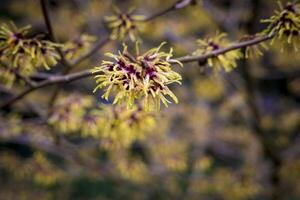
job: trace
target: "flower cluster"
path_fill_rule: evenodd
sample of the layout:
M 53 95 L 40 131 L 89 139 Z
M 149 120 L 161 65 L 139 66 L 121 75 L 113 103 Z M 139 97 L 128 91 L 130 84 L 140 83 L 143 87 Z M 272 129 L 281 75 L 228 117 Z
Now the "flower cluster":
M 176 82 L 180 84 L 181 78 L 180 74 L 176 73 L 172 69 L 171 63 L 181 63 L 175 60 L 171 59 L 172 55 L 172 48 L 169 53 L 160 52 L 160 49 L 164 43 L 162 43 L 158 48 L 154 48 L 143 54 L 139 55 L 138 47 L 136 47 L 137 51 L 137 55 L 135 56 L 131 55 L 127 50 L 127 46 L 125 44 L 123 51 L 117 55 L 109 53 L 106 55 L 114 59 L 114 61 L 103 61 L 101 65 L 93 70 L 93 73 L 97 73 L 96 77 L 97 86 L 95 90 L 103 88 L 107 88 L 102 97 L 107 100 L 112 92 L 116 93 L 113 104 L 125 102 L 129 108 L 133 106 L 136 100 L 142 99 L 146 110 L 159 109 L 161 100 L 166 107 L 171 101 L 165 97 L 168 96 L 176 103 L 178 102 L 177 98 L 169 88 L 169 85 Z
M 273 16 L 268 19 L 262 21 L 270 24 L 269 25 L 268 28 L 264 31 L 265 33 L 271 35 L 275 34 L 275 36 L 273 40 L 273 42 L 276 38 L 289 44 L 293 44 L 295 49 L 297 50 L 298 48 L 300 36 L 300 4 L 288 3 L 284 6 L 279 2 L 280 11 L 276 11 L 274 16 Z
M 28 171 L 25 172 L 27 176 L 32 175 L 33 180 L 37 183 L 44 186 L 51 186 L 62 180 L 64 177 L 63 171 L 58 168 L 49 161 L 43 153 L 39 152 L 38 152 L 34 154 L 33 159 L 27 163 L 26 162 Z
M 13 74 L 12 71 L 17 71 L 24 76 L 27 76 L 31 74 L 35 71 L 41 66 L 45 67 L 47 69 L 56 64 L 60 57 L 56 50 L 59 45 L 43 39 L 42 40 L 43 36 L 39 35 L 32 37 L 27 36 L 31 26 L 26 26 L 22 28 L 17 28 L 12 22 L 10 25 L 4 24 L 0 26 L 0 61 L 10 67 L 8 69 L 4 69 L 2 65 L 1 70 L 1 76 L 2 82 L 8 83 L 6 84 L 10 86 L 15 78 L 14 72 Z
M 175 138 L 162 137 L 160 141 L 157 141 L 157 145 L 156 143 L 152 153 L 157 161 L 158 162 L 168 170 L 175 171 L 182 171 L 186 170 L 187 164 L 187 156 L 186 158 L 188 145 L 181 140 L 173 139 Z
M 2 138 L 6 138 L 15 137 L 21 134 L 24 130 L 24 128 L 21 117 L 16 113 L 11 113 L 11 114 L 4 116 L 2 115 L 0 118 L 0 122 L 1 136 Z
M 79 131 L 81 127 L 83 117 L 85 114 L 86 108 L 87 108 L 92 105 L 93 100 L 89 97 L 84 97 L 80 95 L 76 94 L 75 94 L 65 98 L 61 98 L 60 100 L 55 107 L 53 112 L 48 121 L 48 123 L 54 127 L 54 128 L 62 133 L 71 133 L 77 131 Z
M 202 100 L 210 101 L 212 102 L 220 100 L 224 95 L 225 86 L 223 81 L 217 77 L 213 76 L 204 76 L 194 81 L 194 86 L 195 94 Z
M 13 24 L 10 25 L 4 24 L 0 27 L 0 45 L 1 59 L 9 60 L 13 62 L 13 67 L 17 67 L 21 65 L 30 65 L 33 67 L 44 66 L 47 70 L 51 66 L 55 65 L 59 57 L 58 53 L 57 53 L 56 49 L 59 45 L 51 42 L 47 40 L 42 39 L 42 36 L 31 37 L 27 37 L 27 34 L 30 28 L 29 26 L 24 27 L 19 29 Z
M 240 50 L 236 50 L 230 51 L 223 54 L 217 55 L 210 58 L 208 58 L 208 65 L 219 71 L 223 69 L 227 72 L 231 71 L 231 70 L 237 66 L 237 65 L 236 61 L 241 58 L 243 57 L 243 55 Z M 226 39 L 225 38 L 226 34 L 222 33 L 221 34 L 217 34 L 215 37 L 203 39 L 199 39 L 198 42 L 198 49 L 192 54 L 197 55 L 201 55 L 210 53 L 226 47 L 230 44 L 228 40 Z
M 4 63 L 0 63 L 0 85 L 4 85 L 9 88 L 12 87 L 13 84 L 16 78 L 16 77 L 12 70 L 6 68 L 3 64 Z
M 26 183 L 33 182 L 31 183 L 37 184 L 44 187 L 51 187 L 55 185 L 64 179 L 65 175 L 63 171 L 47 158 L 47 155 L 39 151 L 35 151 L 33 156 L 26 159 L 22 159 L 18 154 L 11 152 L 1 152 L 0 157 L 0 165 L 2 170 L 4 169 L 12 175 L 13 179 L 20 181 L 26 181 Z M 22 168 L 22 170 L 18 169 Z
M 102 147 L 107 148 L 114 148 L 127 147 L 131 145 L 134 141 L 143 139 L 148 133 L 152 132 L 155 127 L 156 123 L 156 119 L 154 114 L 147 112 L 141 108 L 136 106 L 130 109 L 127 109 L 126 106 L 106 106 L 98 112 L 98 124 L 101 128 L 101 132 L 99 133 Z
M 115 106 L 104 106 L 100 109 L 93 108 L 93 100 L 89 96 L 83 97 L 77 94 L 75 94 L 68 97 L 60 99 L 60 100 L 55 107 L 53 112 L 49 119 L 49 124 L 53 126 L 54 129 L 64 134 L 77 133 L 84 137 L 93 137 L 101 140 L 101 144 L 103 148 L 112 148 L 127 147 L 132 144 L 135 140 L 142 139 L 150 132 L 152 131 L 156 124 L 156 119 L 154 114 L 147 112 L 140 107 L 135 106 L 127 110 L 125 105 Z
M 131 9 L 125 13 L 121 12 L 117 7 L 114 7 L 114 11 L 115 15 L 109 16 L 108 15 L 105 19 L 108 23 L 109 28 L 112 28 L 111 39 L 116 40 L 116 39 L 123 40 L 128 34 L 132 41 L 135 41 L 139 28 L 142 24 L 143 21 L 145 17 L 141 15 L 134 15 L 132 14 L 134 10 L 135 9 Z
M 74 40 L 67 42 L 63 47 L 63 51 L 65 54 L 66 59 L 71 60 L 77 59 L 82 55 L 86 53 L 92 46 L 93 42 L 97 41 L 96 40 L 96 37 L 90 35 L 84 34 L 78 38 Z
M 102 120 L 101 115 L 98 109 L 96 110 L 92 109 L 88 111 L 87 111 L 83 117 L 82 116 L 82 121 L 81 125 L 80 132 L 83 137 L 90 137 L 99 138 L 99 136 L 102 130 L 103 129 L 101 123 L 103 122 L 103 118 Z
M 135 158 L 129 155 L 125 152 L 121 150 L 117 151 L 113 151 L 112 156 L 112 163 L 116 168 L 116 170 L 119 176 L 126 180 L 128 180 L 135 183 L 143 183 L 150 179 L 150 175 L 149 170 L 146 163 L 141 160 L 142 159 Z

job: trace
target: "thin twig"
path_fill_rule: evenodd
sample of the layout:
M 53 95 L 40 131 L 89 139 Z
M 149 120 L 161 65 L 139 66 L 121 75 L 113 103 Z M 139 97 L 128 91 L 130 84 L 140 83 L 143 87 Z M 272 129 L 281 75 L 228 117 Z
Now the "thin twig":
M 149 16 L 142 20 L 146 22 L 147 22 L 166 14 L 172 11 L 174 11 L 178 9 L 181 9 L 191 4 L 195 4 L 197 2 L 194 0 L 180 0 L 178 1 L 177 1 L 169 7 L 150 16 Z
M 82 55 L 82 56 L 70 63 L 68 68 L 64 68 L 66 69 L 62 72 L 62 75 L 67 75 L 72 70 L 74 70 L 75 66 L 79 65 L 79 64 L 93 55 L 99 50 L 103 47 L 110 41 L 111 41 L 109 36 L 106 36 L 104 39 L 97 41 L 97 43 L 86 53 Z M 56 87 L 53 92 L 49 99 L 48 105 L 49 113 L 50 114 L 51 109 L 55 103 L 56 100 L 59 94 L 61 89 L 60 87 Z
M 98 41 L 90 50 L 91 51 L 89 51 L 77 59 L 72 62 L 71 65 L 74 66 L 79 64 L 83 61 L 87 59 L 94 54 L 100 49 L 104 46 L 110 41 L 111 41 L 109 36 L 107 36 L 103 39 Z
M 56 42 L 57 42 L 57 40 L 54 34 L 52 25 L 50 17 L 49 12 L 47 1 L 48 0 L 40 0 L 42 11 L 45 23 L 47 28 L 48 33 L 48 37 L 49 35 L 51 41 Z M 60 47 L 58 47 L 56 48 L 61 58 L 62 63 L 66 68 L 70 67 L 70 65 L 65 58 L 64 54 Z
M 51 22 L 49 12 L 47 0 L 40 0 L 41 4 L 42 11 L 44 19 L 49 35 L 50 39 L 54 42 L 57 42 L 56 38 L 55 38 Z M 56 48 L 61 58 L 62 63 L 65 67 L 65 72 L 64 70 L 63 74 L 67 74 L 71 69 L 72 66 L 68 63 L 61 48 L 58 47 Z M 51 107 L 57 96 L 59 91 L 59 88 L 56 88 L 52 95 L 51 95 L 49 103 L 50 106 L 48 107 Z
M 265 41 L 272 39 L 275 36 L 273 35 L 268 35 L 260 37 L 254 39 L 236 43 L 228 47 L 216 50 L 211 52 L 207 54 L 202 55 L 188 56 L 182 57 L 175 59 L 183 63 L 198 61 L 204 61 L 208 59 L 209 58 L 223 54 L 224 54 L 230 51 L 243 48 L 246 47 L 256 45 Z
M 67 75 L 73 68 L 74 70 L 74 66 L 81 64 L 80 63 L 88 58 L 94 54 L 100 49 L 104 46 L 110 41 L 110 37 L 108 35 L 105 39 L 101 40 L 98 41 L 90 51 L 83 55 L 72 63 L 71 62 L 70 67 L 66 68 L 65 69 L 62 74 L 63 75 Z M 61 89 L 60 87 L 56 87 L 53 92 L 50 98 L 48 103 L 49 111 L 51 111 L 51 109 L 53 106 L 59 94 Z
M 30 78 L 24 76 L 19 73 L 18 71 L 14 70 L 13 73 L 15 73 L 15 74 L 18 78 L 22 80 L 28 85 L 31 87 L 34 87 L 36 84 L 34 81 L 30 80 Z
M 6 69 L 15 74 L 16 77 L 24 81 L 28 86 L 33 87 L 36 83 L 29 78 L 24 76 L 15 68 L 10 67 L 3 62 L 0 62 L 1 65 Z
M 43 0 L 39 1 L 41 2 L 42 11 L 44 19 L 48 32 L 49 36 L 52 41 L 56 41 L 53 31 L 53 29 L 51 23 L 49 14 L 48 9 L 47 3 L 46 1 L 48 0 Z
M 38 72 L 34 73 L 34 74 L 30 76 L 30 78 L 37 81 L 37 80 L 39 81 L 47 79 L 53 76 L 52 74 L 43 72 Z
M 50 78 L 46 80 L 36 84 L 34 87 L 29 87 L 19 94 L 14 96 L 0 106 L 1 109 L 11 105 L 37 89 L 52 85 L 62 83 L 66 83 L 87 77 L 92 75 L 93 74 L 89 71 L 91 70 L 85 70 L 80 72 L 71 74 L 70 75 L 60 76 L 53 76 Z
M 94 170 L 98 171 L 100 175 L 105 176 L 110 173 L 112 168 L 109 163 L 104 163 L 94 158 L 88 157 L 84 157 L 79 153 L 80 147 L 79 145 L 76 145 L 62 138 L 62 144 L 58 145 L 53 142 L 43 139 L 45 140 L 41 140 L 32 139 L 35 137 L 30 137 L 30 134 L 24 133 L 16 137 L 6 138 L 0 134 L 0 138 L 2 142 L 11 142 L 26 146 L 42 152 L 62 159 L 67 162 L 78 165 L 82 167 L 86 168 L 86 170 Z M 31 123 L 39 123 L 43 124 L 43 121 L 33 122 Z

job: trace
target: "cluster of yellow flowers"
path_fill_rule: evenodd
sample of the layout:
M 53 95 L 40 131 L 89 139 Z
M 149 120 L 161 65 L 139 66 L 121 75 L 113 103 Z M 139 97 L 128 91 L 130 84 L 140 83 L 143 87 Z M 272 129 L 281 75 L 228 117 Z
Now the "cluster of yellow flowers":
M 146 112 L 140 107 L 136 106 L 130 109 L 127 109 L 126 106 L 119 106 L 115 107 L 111 106 L 105 106 L 102 111 L 99 112 L 100 119 L 98 124 L 101 128 L 101 132 L 99 134 L 101 139 L 101 143 L 104 148 L 112 148 L 127 147 L 131 145 L 135 141 L 144 139 L 146 135 L 147 135 L 153 131 L 156 125 L 156 116 L 152 113 Z
M 220 78 L 213 76 L 214 77 L 208 76 L 204 76 L 199 79 L 195 80 L 193 86 L 194 84 L 194 90 L 196 95 L 203 100 L 207 100 L 212 102 L 220 100 L 224 95 L 224 92 L 225 88 L 224 83 Z
M 64 178 L 64 174 L 63 171 L 58 168 L 49 161 L 44 154 L 40 152 L 36 152 L 33 157 L 33 158 L 28 164 L 28 169 L 27 173 L 31 174 L 33 176 L 33 180 L 37 183 L 44 186 L 51 186 L 62 180 Z
M 123 179 L 131 181 L 137 183 L 142 183 L 146 182 L 149 178 L 150 176 L 148 168 L 146 164 L 142 160 L 138 159 L 128 158 L 128 156 L 120 154 L 122 155 L 117 157 L 113 159 L 115 161 L 114 165 L 116 166 L 116 169 L 119 174 Z
M 125 105 L 115 106 L 105 106 L 101 109 L 96 109 L 92 107 L 94 102 L 90 97 L 83 97 L 79 95 L 72 95 L 66 98 L 62 98 L 55 107 L 53 112 L 48 122 L 58 131 L 65 134 L 78 133 L 84 137 L 92 137 L 100 139 L 101 146 L 104 148 L 112 148 L 127 147 L 131 145 L 135 140 L 142 139 L 153 130 L 156 124 L 156 116 L 152 113 L 146 112 L 140 107 L 135 106 L 128 110 Z
M 123 40 L 128 34 L 132 41 L 135 41 L 137 37 L 138 32 L 142 25 L 142 23 L 145 18 L 144 16 L 140 15 L 134 15 L 132 14 L 134 10 L 135 9 L 130 9 L 128 12 L 124 13 L 120 11 L 117 7 L 114 7 L 114 11 L 115 15 L 105 17 L 105 19 L 108 23 L 109 28 L 112 28 L 111 39 L 116 40 L 116 39 Z
M 56 64 L 60 57 L 56 50 L 59 45 L 50 41 L 43 39 L 43 36 L 39 35 L 32 37 L 28 37 L 27 35 L 30 29 L 30 26 L 26 26 L 21 28 L 17 28 L 13 23 L 9 24 L 2 24 L 0 27 L 0 61 L 6 65 L 10 69 L 5 69 L 3 65 L 1 65 L 1 79 L 6 81 L 7 85 L 11 85 L 15 78 L 14 71 L 17 71 L 24 76 L 28 76 L 37 70 L 41 65 L 47 69 Z
M 92 46 L 93 42 L 95 42 L 97 37 L 86 34 L 82 34 L 79 38 L 65 43 L 62 49 L 65 55 L 66 59 L 71 60 L 77 59 L 82 55 L 86 53 Z
M 234 50 L 215 56 L 212 57 L 207 60 L 209 66 L 214 68 L 215 70 L 220 71 L 224 69 L 226 72 L 230 72 L 231 70 L 237 66 L 237 60 L 242 58 L 243 56 L 242 52 L 238 49 Z M 225 38 L 226 34 L 224 33 L 220 33 L 222 34 L 217 34 L 215 37 L 203 39 L 199 39 L 198 42 L 198 49 L 192 54 L 197 55 L 202 55 L 210 53 L 229 46 L 230 42 Z
M 7 66 L 2 63 L 0 63 L 0 84 L 5 86 L 9 88 L 11 88 L 16 78 L 16 77 L 15 73 L 11 70 L 5 67 Z
M 181 172 L 187 169 L 187 151 L 188 145 L 180 140 L 172 138 L 168 138 L 163 136 L 160 141 L 157 141 L 157 142 L 154 149 L 152 149 L 154 157 L 160 164 L 162 166 L 166 169 L 164 170 L 176 171 Z
M 39 151 L 35 151 L 33 156 L 27 159 L 23 159 L 19 156 L 13 152 L 7 153 L 3 153 L 3 151 L 0 155 L 0 164 L 1 168 L 13 175 L 13 177 L 19 181 L 25 181 L 27 182 L 31 181 L 36 184 L 46 187 L 50 187 L 61 181 L 65 176 L 64 172 L 50 161 L 45 154 Z M 19 168 L 22 167 L 22 170 Z
M 214 192 L 221 194 L 222 198 L 223 196 L 225 200 L 235 199 L 238 200 L 248 199 L 255 195 L 259 193 L 261 189 L 259 185 L 255 184 L 255 180 L 246 172 L 243 173 L 243 179 L 239 179 L 233 176 L 233 172 L 231 170 L 224 168 L 225 169 L 220 169 L 216 170 L 212 177 L 211 184 L 213 187 Z M 211 190 L 213 188 L 207 188 Z
M 268 19 L 262 21 L 270 24 L 269 25 L 268 28 L 264 31 L 265 33 L 271 35 L 275 34 L 275 36 L 273 40 L 278 39 L 289 44 L 291 44 L 294 46 L 295 50 L 299 50 L 298 49 L 300 38 L 300 4 L 298 3 L 287 3 L 285 7 L 279 2 L 280 11 L 276 11 L 274 16 L 273 16 Z
M 84 97 L 78 94 L 74 94 L 65 98 L 61 98 L 58 102 L 56 106 L 55 105 L 54 110 L 48 121 L 48 123 L 52 125 L 56 130 L 62 133 L 72 133 L 80 130 L 81 124 L 82 124 L 82 120 L 87 108 L 91 106 L 93 101 L 92 102 L 92 98 L 88 97 Z
M 132 55 L 127 51 L 127 47 L 125 44 L 123 51 L 118 53 L 118 55 L 108 53 L 107 55 L 115 60 L 113 61 L 103 61 L 101 66 L 94 68 L 93 73 L 98 73 L 95 77 L 98 84 L 95 90 L 103 88 L 107 88 L 102 97 L 107 100 L 112 92 L 117 92 L 113 102 L 114 104 L 119 103 L 126 103 L 128 108 L 131 108 L 137 99 L 143 99 L 143 106 L 148 110 L 152 110 L 154 109 L 159 110 L 161 101 L 166 107 L 171 101 L 166 98 L 167 95 L 171 97 L 176 104 L 178 102 L 177 98 L 169 88 L 169 85 L 176 82 L 180 84 L 181 78 L 180 74 L 177 73 L 172 70 L 171 62 L 181 64 L 180 62 L 171 59 L 172 55 L 172 48 L 169 53 L 160 52 L 160 49 L 164 43 L 163 43 L 158 47 L 152 49 L 141 55 L 139 55 L 138 47 L 136 47 L 137 51 L 136 57 Z

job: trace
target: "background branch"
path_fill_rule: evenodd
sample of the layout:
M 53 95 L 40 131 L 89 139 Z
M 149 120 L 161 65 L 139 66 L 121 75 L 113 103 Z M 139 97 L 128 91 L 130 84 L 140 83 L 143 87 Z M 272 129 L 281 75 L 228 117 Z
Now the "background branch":
M 260 43 L 264 42 L 273 38 L 275 36 L 273 35 L 268 35 L 260 37 L 259 37 L 249 40 L 241 42 L 236 43 L 228 47 L 219 49 L 211 52 L 207 54 L 202 55 L 188 56 L 182 57 L 175 59 L 183 63 L 185 63 L 197 61 L 204 61 L 209 58 L 223 54 L 228 53 L 226 52 L 232 51 L 237 49 L 241 49 L 246 47 L 256 45 Z
M 57 75 L 49 77 L 48 79 L 43 81 L 39 83 L 33 87 L 30 87 L 18 95 L 15 96 L 11 98 L 7 101 L 3 103 L 0 107 L 2 109 L 6 107 L 11 105 L 24 97 L 30 93 L 38 89 L 51 85 L 74 81 L 80 79 L 95 75 L 89 70 L 83 70 L 83 71 L 75 73 L 68 75 L 63 75 L 61 76 Z M 233 45 L 226 48 L 216 50 L 211 52 L 207 54 L 196 56 L 186 56 L 173 59 L 173 60 L 177 60 L 183 63 L 186 63 L 200 61 L 204 61 L 209 58 L 223 54 L 233 50 L 244 48 L 248 46 L 256 45 L 262 42 L 269 40 L 275 36 L 273 35 L 269 36 L 265 36 L 233 44 Z M 179 64 L 176 62 L 171 60 L 170 62 L 174 64 Z
M 48 79 L 37 84 L 33 87 L 29 87 L 19 94 L 12 97 L 7 101 L 0 105 L 0 109 L 6 108 L 7 107 L 13 104 L 19 100 L 26 96 L 32 92 L 38 89 L 55 84 L 66 83 L 80 79 L 87 77 L 92 75 L 93 74 L 89 71 L 91 70 L 85 70 L 80 72 L 71 74 L 70 75 L 60 76 L 53 76 Z
M 172 11 L 176 11 L 175 10 L 183 8 L 189 5 L 193 5 L 196 4 L 196 0 L 179 0 L 169 7 L 163 10 L 156 13 L 145 18 L 143 21 L 150 21 L 159 17 L 168 13 Z
M 10 67 L 3 62 L 0 61 L 0 64 L 7 70 L 8 70 L 14 74 L 15 74 L 16 77 L 25 82 L 25 84 L 26 84 L 31 87 L 35 87 L 34 86 L 36 83 L 29 78 L 24 76 L 18 72 L 20 71 L 17 70 L 17 68 Z

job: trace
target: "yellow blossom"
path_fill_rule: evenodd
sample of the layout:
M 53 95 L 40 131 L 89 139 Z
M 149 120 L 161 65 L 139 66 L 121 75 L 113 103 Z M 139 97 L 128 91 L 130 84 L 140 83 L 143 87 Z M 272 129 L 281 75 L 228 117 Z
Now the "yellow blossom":
M 223 69 L 227 72 L 229 72 L 234 68 L 237 66 L 237 60 L 242 58 L 243 56 L 240 50 L 238 48 L 237 50 L 233 50 L 225 53 L 208 58 L 207 62 L 209 66 L 218 71 L 222 70 Z M 220 49 L 228 47 L 230 43 L 227 39 L 225 39 L 226 34 L 222 33 L 221 34 L 217 34 L 215 37 L 203 39 L 199 39 L 198 42 L 198 49 L 192 54 L 197 55 L 202 55 L 207 54 Z
M 99 135 L 101 140 L 102 147 L 111 149 L 123 147 L 127 147 L 135 141 L 144 139 L 146 135 L 152 132 L 155 127 L 156 123 L 155 117 L 152 113 L 146 112 L 142 109 L 138 107 L 135 107 L 127 110 L 125 106 L 105 106 L 98 114 L 99 118 L 98 122 L 98 126 L 101 127 L 101 131 L 99 131 Z
M 44 36 L 38 35 L 33 37 L 29 37 L 28 33 L 30 29 L 30 26 L 26 26 L 21 28 L 17 28 L 15 24 L 11 23 L 12 24 L 2 24 L 0 27 L 0 61 L 5 65 L 0 65 L 0 72 L 1 70 L 0 79 L 1 83 L 9 87 L 11 87 L 16 77 L 13 71 L 18 73 L 25 77 L 27 77 L 32 74 L 36 71 L 42 66 L 47 69 L 56 64 L 60 58 L 60 57 L 56 49 L 61 45 L 49 41 L 42 38 Z
M 79 95 L 75 94 L 65 98 L 61 98 L 59 102 L 55 105 L 54 110 L 48 121 L 48 123 L 52 125 L 54 128 L 62 133 L 71 133 L 79 130 L 81 126 L 83 116 L 84 116 L 87 107 L 91 106 L 92 102 L 92 99 L 88 97 L 83 97 Z
M 261 21 L 269 24 L 268 28 L 263 32 L 269 35 L 271 35 L 275 34 L 275 36 L 272 41 L 273 42 L 277 39 L 283 42 L 288 44 L 292 44 L 294 46 L 295 50 L 298 50 L 300 36 L 300 4 L 298 3 L 288 3 L 284 6 L 279 2 L 280 11 L 275 11 L 275 15 L 271 17 L 268 19 Z
M 124 13 L 120 11 L 117 7 L 114 7 L 114 11 L 115 15 L 109 16 L 108 15 L 105 19 L 108 23 L 109 28 L 112 28 L 111 39 L 116 40 L 116 39 L 123 40 L 128 34 L 132 41 L 135 41 L 140 27 L 142 24 L 143 20 L 145 17 L 141 15 L 134 15 L 132 14 L 134 10 L 135 9 L 130 9 L 130 10 Z
M 94 41 L 95 42 L 97 37 L 86 34 L 83 34 L 77 39 L 67 42 L 63 47 L 63 52 L 65 53 L 65 57 L 69 60 L 72 60 L 77 59 L 82 55 L 86 53 L 92 46 Z
M 169 88 L 169 85 L 175 82 L 181 84 L 181 75 L 173 71 L 171 63 L 178 62 L 180 65 L 180 62 L 171 59 L 172 55 L 172 48 L 169 53 L 160 52 L 160 49 L 164 43 L 163 43 L 158 47 L 150 50 L 143 54 L 139 54 L 138 46 L 136 56 L 131 55 L 127 50 L 127 46 L 125 44 L 123 51 L 118 53 L 117 55 L 109 53 L 106 55 L 114 59 L 113 61 L 103 61 L 101 65 L 93 70 L 93 73 L 97 73 L 96 77 L 97 86 L 95 90 L 103 88 L 106 88 L 105 92 L 102 97 L 107 100 L 112 93 L 116 93 L 113 104 L 126 102 L 128 108 L 132 107 L 137 99 L 138 100 L 143 99 L 146 110 L 150 110 L 154 109 L 159 110 L 161 101 L 166 107 L 171 101 L 165 97 L 168 96 L 176 103 L 178 102 L 177 98 Z

